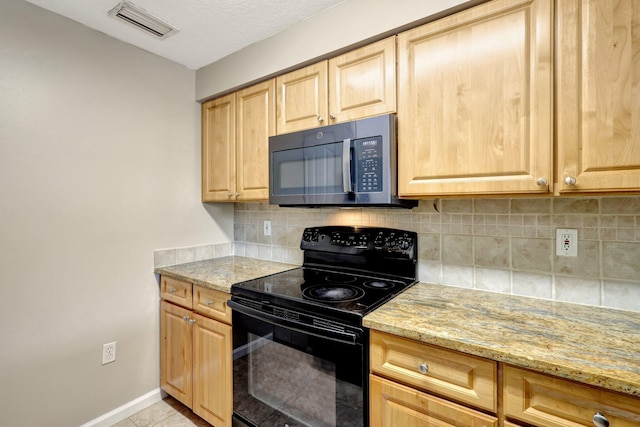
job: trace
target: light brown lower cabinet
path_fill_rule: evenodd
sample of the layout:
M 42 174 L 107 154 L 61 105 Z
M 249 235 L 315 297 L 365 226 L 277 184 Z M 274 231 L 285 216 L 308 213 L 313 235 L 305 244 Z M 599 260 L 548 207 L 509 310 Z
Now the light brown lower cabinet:
M 160 307 L 161 319 L 161 389 L 181 402 L 199 416 L 215 427 L 231 427 L 233 406 L 232 367 L 232 341 L 231 310 L 226 306 L 227 294 L 196 285 L 191 292 L 192 284 L 172 279 L 174 283 L 189 289 L 189 294 L 193 296 L 193 300 L 184 301 L 188 308 L 166 301 L 164 297 L 171 296 L 177 292 L 170 292 L 176 286 L 162 286 Z
M 573 427 L 594 426 L 593 417 L 597 414 L 604 419 L 613 427 L 623 427 L 640 426 L 640 398 L 635 398 L 631 396 L 618 393 L 543 374 L 505 365 L 504 370 L 504 410 L 507 417 L 522 421 L 539 427 Z
M 370 375 L 371 427 L 393 427 L 397 426 L 410 427 L 443 427 L 447 426 L 466 427 L 498 427 L 498 418 L 465 407 L 394 382 Z

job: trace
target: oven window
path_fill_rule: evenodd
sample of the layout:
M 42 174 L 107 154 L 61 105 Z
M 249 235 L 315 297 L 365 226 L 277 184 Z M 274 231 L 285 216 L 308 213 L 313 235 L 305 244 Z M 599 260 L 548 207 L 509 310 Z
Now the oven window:
M 241 316 L 252 325 L 247 329 L 234 319 L 234 411 L 248 426 L 280 426 L 337 427 L 364 426 L 362 355 L 362 346 L 339 343 L 275 326 L 246 316 Z

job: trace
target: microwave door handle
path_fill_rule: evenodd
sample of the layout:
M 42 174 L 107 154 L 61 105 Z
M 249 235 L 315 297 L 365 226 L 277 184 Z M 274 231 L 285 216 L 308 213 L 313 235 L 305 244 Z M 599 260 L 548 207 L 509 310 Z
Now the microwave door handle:
M 351 139 L 348 138 L 343 140 L 343 170 L 342 168 L 343 176 L 343 186 L 344 192 L 349 193 L 353 191 L 352 187 L 351 176 Z

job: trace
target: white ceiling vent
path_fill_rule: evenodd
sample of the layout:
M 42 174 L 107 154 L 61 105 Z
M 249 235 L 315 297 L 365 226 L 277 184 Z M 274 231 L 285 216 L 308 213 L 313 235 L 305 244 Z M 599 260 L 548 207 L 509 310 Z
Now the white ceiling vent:
M 160 39 L 164 39 L 179 31 L 179 29 L 160 19 L 154 16 L 139 6 L 125 0 L 120 3 L 108 12 L 109 15 L 128 24 L 136 27 Z

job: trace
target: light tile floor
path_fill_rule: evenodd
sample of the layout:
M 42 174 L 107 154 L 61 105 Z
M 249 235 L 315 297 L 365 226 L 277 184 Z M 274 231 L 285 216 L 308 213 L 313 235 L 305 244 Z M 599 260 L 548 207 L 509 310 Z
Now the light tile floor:
M 134 414 L 128 418 L 112 426 L 113 427 L 211 427 L 209 424 L 191 412 L 192 411 L 170 396 L 163 400 L 152 405 Z

